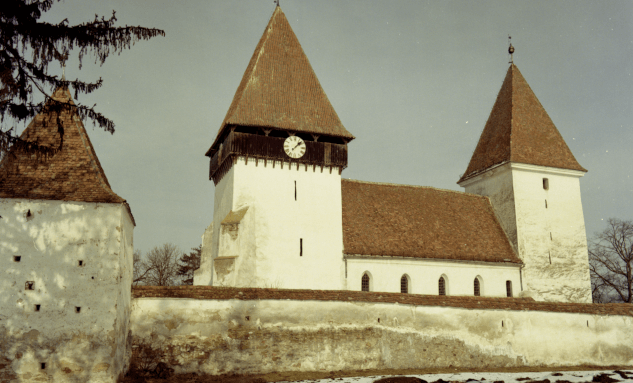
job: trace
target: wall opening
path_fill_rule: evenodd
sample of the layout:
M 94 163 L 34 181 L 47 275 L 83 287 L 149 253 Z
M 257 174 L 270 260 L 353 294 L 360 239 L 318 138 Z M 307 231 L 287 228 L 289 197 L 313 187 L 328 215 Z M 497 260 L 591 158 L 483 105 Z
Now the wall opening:
M 400 285 L 401 289 L 401 293 L 403 293 L 405 294 L 409 293 L 409 279 L 407 275 L 405 273 L 401 278 Z
M 81 309 L 81 307 L 75 307 L 76 313 L 80 313 Z
M 545 208 L 548 208 L 547 200 L 545 198 Z
M 41 305 L 39 304 L 35 304 L 35 311 L 38 312 L 40 311 L 41 307 Z
M 13 256 L 13 261 L 16 262 L 20 262 L 21 260 L 21 256 Z
M 370 278 L 368 274 L 366 273 L 364 273 L 361 280 L 361 291 L 370 291 Z
M 504 321 L 502 319 L 502 327 L 504 327 Z
M 512 282 L 509 280 L 507 280 L 506 283 L 506 289 L 507 297 L 513 297 L 512 286 Z
M 438 291 L 439 295 L 446 295 L 446 282 L 444 276 L 442 276 L 439 278 L 438 285 Z
M 30 209 L 25 213 L 25 217 L 27 221 L 29 221 L 33 219 L 33 215 L 30 210 Z
M 479 278 L 476 277 L 474 280 L 474 296 L 481 296 L 481 294 L 480 283 Z
M 42 370 L 46 368 L 46 363 L 41 363 L 41 365 L 40 366 Z
M 549 182 L 548 178 L 543 178 L 543 189 L 545 190 L 549 190 Z
M 245 319 L 248 321 L 250 321 L 250 316 L 245 316 Z
M 297 182 L 295 179 L 294 184 L 294 196 L 296 202 L 297 200 Z
M 78 266 L 82 267 L 83 265 L 84 267 L 83 260 L 79 260 L 78 262 Z
M 300 238 L 300 256 L 304 255 L 303 254 L 303 240 L 304 239 Z
M 26 281 L 25 284 L 25 290 L 34 290 L 34 281 Z

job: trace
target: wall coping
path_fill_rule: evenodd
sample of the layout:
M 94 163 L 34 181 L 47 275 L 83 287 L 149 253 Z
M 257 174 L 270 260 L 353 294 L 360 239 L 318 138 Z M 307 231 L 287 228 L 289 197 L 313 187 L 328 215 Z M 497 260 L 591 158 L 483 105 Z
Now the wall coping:
M 555 312 L 601 315 L 610 315 L 633 316 L 633 304 L 621 303 L 595 304 L 587 303 L 538 302 L 530 298 L 479 297 L 471 296 L 446 296 L 392 293 L 382 292 L 366 292 L 342 290 L 309 290 L 287 289 L 251 288 L 219 287 L 210 286 L 132 286 L 132 298 L 183 298 L 207 300 L 307 300 L 353 302 L 386 303 L 394 303 L 418 306 L 434 306 L 473 309 Z

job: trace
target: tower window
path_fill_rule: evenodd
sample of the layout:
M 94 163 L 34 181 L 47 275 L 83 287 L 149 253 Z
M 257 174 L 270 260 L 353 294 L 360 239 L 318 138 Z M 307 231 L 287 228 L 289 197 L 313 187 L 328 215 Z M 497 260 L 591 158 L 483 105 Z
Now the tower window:
M 509 280 L 507 280 L 506 283 L 506 289 L 507 297 L 513 297 L 512 288 L 512 282 Z
M 83 260 L 79 260 L 78 262 L 78 266 L 82 267 L 84 265 Z
M 444 277 L 443 276 L 439 278 L 438 285 L 438 289 L 439 295 L 446 295 L 446 285 Z
M 297 183 L 298 182 L 294 181 L 294 196 L 296 202 L 297 199 Z
M 401 293 L 405 293 L 403 294 L 409 293 L 408 284 L 409 284 L 408 277 L 405 275 L 403 275 L 400 282 L 401 282 Z
M 26 281 L 25 284 L 25 290 L 34 290 L 34 281 Z
M 548 208 L 547 200 L 545 200 L 545 208 Z
M 543 188 L 544 190 L 548 190 L 549 188 L 549 182 L 548 178 L 543 178 Z
M 304 255 L 303 254 L 303 240 L 304 239 L 300 238 L 300 256 Z
M 75 307 L 76 313 L 80 313 L 81 309 L 81 307 Z
M 40 311 L 41 306 L 40 304 L 36 304 L 35 307 L 35 311 L 38 312 Z
M 363 275 L 361 281 L 361 291 L 370 291 L 370 278 L 368 274 L 366 273 L 364 274 Z
M 41 363 L 41 369 L 45 369 L 46 367 L 46 363 Z
M 13 261 L 16 262 L 20 262 L 21 260 L 21 256 L 13 256 Z
M 478 278 L 475 278 L 474 281 L 474 296 L 480 296 L 480 283 Z

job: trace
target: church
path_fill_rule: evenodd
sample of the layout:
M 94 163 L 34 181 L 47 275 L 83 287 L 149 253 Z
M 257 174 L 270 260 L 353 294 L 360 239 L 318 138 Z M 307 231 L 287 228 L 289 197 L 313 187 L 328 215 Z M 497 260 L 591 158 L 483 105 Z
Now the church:
M 515 64 L 511 62 L 489 117 L 464 174 L 458 181 L 464 192 L 425 187 L 342 179 L 350 146 L 355 137 L 343 125 L 329 101 L 281 8 L 277 6 L 254 52 L 215 139 L 206 154 L 210 159 L 209 177 L 215 184 L 213 220 L 203 235 L 201 267 L 194 274 L 194 285 L 324 290 L 347 290 L 408 293 L 413 294 L 506 297 L 529 297 L 542 301 L 591 303 L 591 293 L 587 246 L 579 180 L 585 173 Z

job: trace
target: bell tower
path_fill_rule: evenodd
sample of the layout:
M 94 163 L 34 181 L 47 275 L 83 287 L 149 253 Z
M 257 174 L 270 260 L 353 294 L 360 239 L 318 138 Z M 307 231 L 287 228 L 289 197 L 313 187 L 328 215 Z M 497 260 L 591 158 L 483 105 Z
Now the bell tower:
M 579 180 L 587 171 L 578 163 L 555 126 L 516 66 L 511 63 L 502 86 L 466 171 L 457 183 L 469 193 L 489 196 L 498 218 L 516 252 L 525 265 L 522 271 L 523 291 L 538 300 L 568 302 L 591 302 L 591 292 L 586 235 L 580 192 Z
M 195 284 L 222 286 L 322 289 L 341 289 L 344 276 L 342 257 L 343 244 L 342 238 L 341 172 L 347 165 L 347 143 L 354 138 L 343 126 L 327 97 L 281 8 L 277 6 L 255 50 L 215 140 L 206 154 L 210 159 L 210 179 L 215 183 L 215 193 L 212 240 L 206 251 L 212 259 L 201 262 L 208 269 L 198 272 Z

